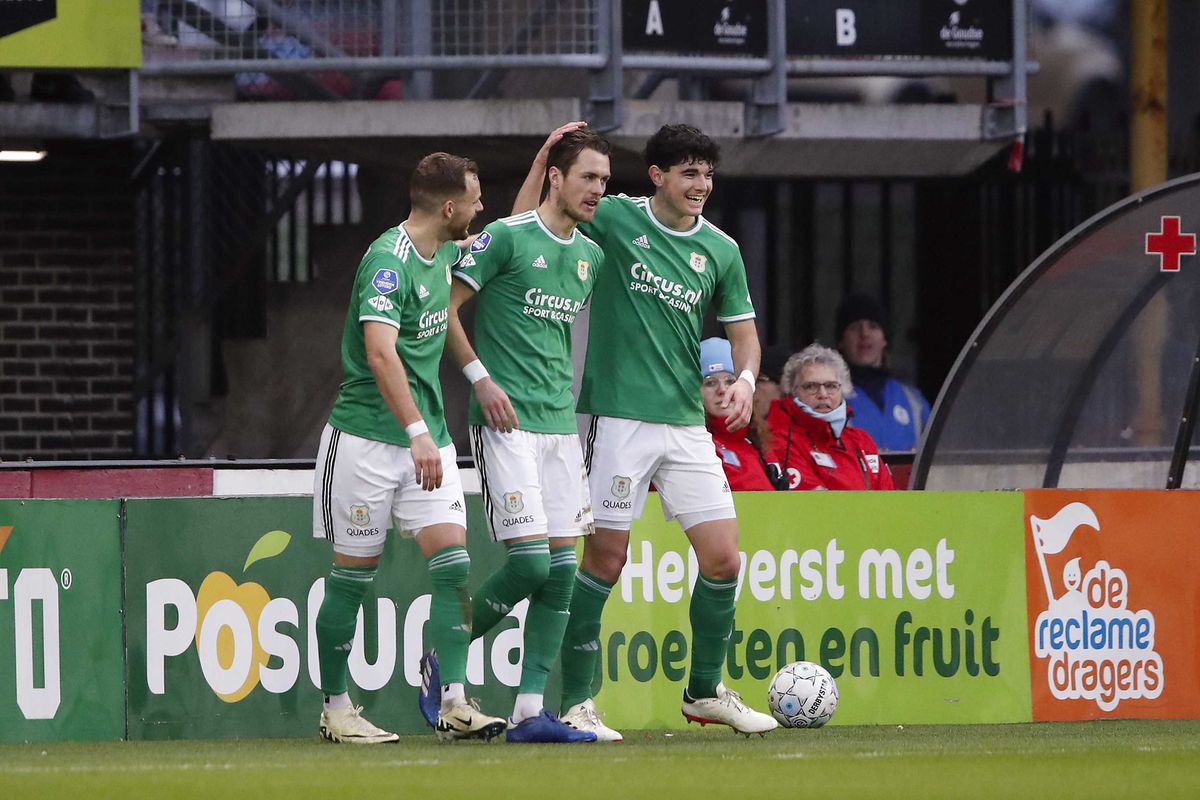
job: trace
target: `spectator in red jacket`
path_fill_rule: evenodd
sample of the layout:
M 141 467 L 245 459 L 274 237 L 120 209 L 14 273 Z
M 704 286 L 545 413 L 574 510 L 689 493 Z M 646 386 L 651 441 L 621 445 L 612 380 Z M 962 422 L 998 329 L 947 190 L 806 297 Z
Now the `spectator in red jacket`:
M 710 338 L 701 342 L 700 354 L 701 372 L 701 391 L 706 417 L 706 425 L 712 436 L 717 453 L 721 460 L 732 491 L 770 491 L 775 489 L 766 472 L 765 452 L 770 440 L 770 434 L 761 418 L 752 417 L 748 427 L 737 431 L 729 431 L 725 417 L 728 412 L 723 406 L 727 392 L 737 379 L 733 370 L 733 359 L 729 342 L 721 338 Z
M 850 386 L 849 370 L 841 354 L 814 343 L 790 358 L 784 368 L 781 383 L 784 396 L 772 405 L 767 421 L 774 437 L 767 458 L 786 475 L 792 490 L 832 489 L 837 490 L 895 489 L 890 473 L 870 435 L 852 425 L 852 414 L 843 396 Z

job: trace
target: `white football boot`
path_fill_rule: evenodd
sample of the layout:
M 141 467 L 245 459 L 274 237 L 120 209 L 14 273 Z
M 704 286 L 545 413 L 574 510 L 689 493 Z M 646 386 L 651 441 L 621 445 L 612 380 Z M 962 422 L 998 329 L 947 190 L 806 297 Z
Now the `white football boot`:
M 508 724 L 505 719 L 489 716 L 480 710 L 477 701 L 473 700 L 469 702 L 465 701 L 457 703 L 449 710 L 440 712 L 435 729 L 439 740 L 450 741 L 469 739 L 490 740 L 507 729 Z
M 717 697 L 692 699 L 686 694 L 681 709 L 683 715 L 689 722 L 698 722 L 703 726 L 707 724 L 722 724 L 727 725 L 737 732 L 748 735 L 755 733 L 762 735 L 778 727 L 778 722 L 770 715 L 754 711 L 743 702 L 737 692 L 728 689 L 722 682 L 717 685 Z
M 400 737 L 396 734 L 379 728 L 361 716 L 362 707 L 348 706 L 321 712 L 319 733 L 325 740 L 336 743 L 362 744 L 396 743 Z
M 618 743 L 624 741 L 621 733 L 605 725 L 596 709 L 593 699 L 590 698 L 582 702 L 571 706 L 561 718 L 562 722 L 577 730 L 595 733 L 597 742 L 609 742 Z

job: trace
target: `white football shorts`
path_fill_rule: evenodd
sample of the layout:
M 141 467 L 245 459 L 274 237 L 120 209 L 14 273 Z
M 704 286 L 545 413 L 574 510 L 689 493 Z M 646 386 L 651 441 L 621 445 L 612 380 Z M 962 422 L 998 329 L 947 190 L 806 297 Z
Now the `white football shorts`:
M 689 525 L 714 520 L 736 518 L 732 494 L 709 432 L 704 426 L 673 425 L 610 417 L 598 416 L 592 419 L 587 436 L 585 455 L 596 527 L 629 531 L 633 519 L 640 518 L 651 481 L 659 492 L 665 518 L 669 520 L 685 515 Z
M 517 430 L 507 433 L 493 431 L 486 427 L 472 425 L 470 429 L 472 451 L 480 481 L 486 519 L 494 541 L 503 541 L 526 536 L 571 537 L 586 535 L 594 530 L 588 483 L 579 438 L 576 434 L 551 434 Z
M 443 472 L 442 486 L 431 492 L 423 490 L 416 480 L 414 463 L 409 448 L 354 436 L 326 424 L 322 434 L 316 462 L 313 509 L 313 535 L 331 541 L 335 552 L 349 556 L 372 557 L 382 554 L 388 530 L 394 517 L 396 530 L 403 535 L 418 535 L 426 526 L 448 523 L 466 527 L 465 502 L 453 444 L 440 448 Z

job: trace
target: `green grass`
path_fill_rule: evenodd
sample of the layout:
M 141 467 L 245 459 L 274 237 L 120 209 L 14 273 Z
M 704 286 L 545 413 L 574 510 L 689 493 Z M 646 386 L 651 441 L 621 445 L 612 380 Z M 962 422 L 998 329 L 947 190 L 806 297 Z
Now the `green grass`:
M 502 800 L 663 798 L 854 797 L 919 798 L 1200 798 L 1200 721 L 1101 721 L 1085 723 L 956 726 L 836 726 L 816 731 L 785 730 L 747 740 L 724 729 L 628 732 L 622 745 L 520 746 L 497 742 L 441 745 L 431 736 L 407 736 L 397 745 L 360 747 L 327 745 L 316 739 L 26 744 L 0 745 L 0 797 L 84 799 L 218 797 L 227 800 L 318 797 L 333 800 L 470 797 Z

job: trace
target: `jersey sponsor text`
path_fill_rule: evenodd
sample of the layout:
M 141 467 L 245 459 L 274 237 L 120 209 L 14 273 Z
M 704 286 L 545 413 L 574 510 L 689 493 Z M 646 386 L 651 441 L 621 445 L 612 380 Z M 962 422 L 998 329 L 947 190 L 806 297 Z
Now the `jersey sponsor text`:
M 641 262 L 635 262 L 630 268 L 631 281 L 629 287 L 631 291 L 653 294 L 670 306 L 689 313 L 701 302 L 703 295 L 702 289 L 688 289 L 680 283 L 656 274 Z
M 448 318 L 448 309 L 443 308 L 435 311 L 425 311 L 420 315 L 419 322 L 419 331 L 416 338 L 422 339 L 442 333 L 447 330 Z
M 526 291 L 524 298 L 525 304 L 522 310 L 527 316 L 542 318 L 569 323 L 573 323 L 577 314 L 582 307 L 582 301 L 547 293 L 538 288 L 534 287 Z

